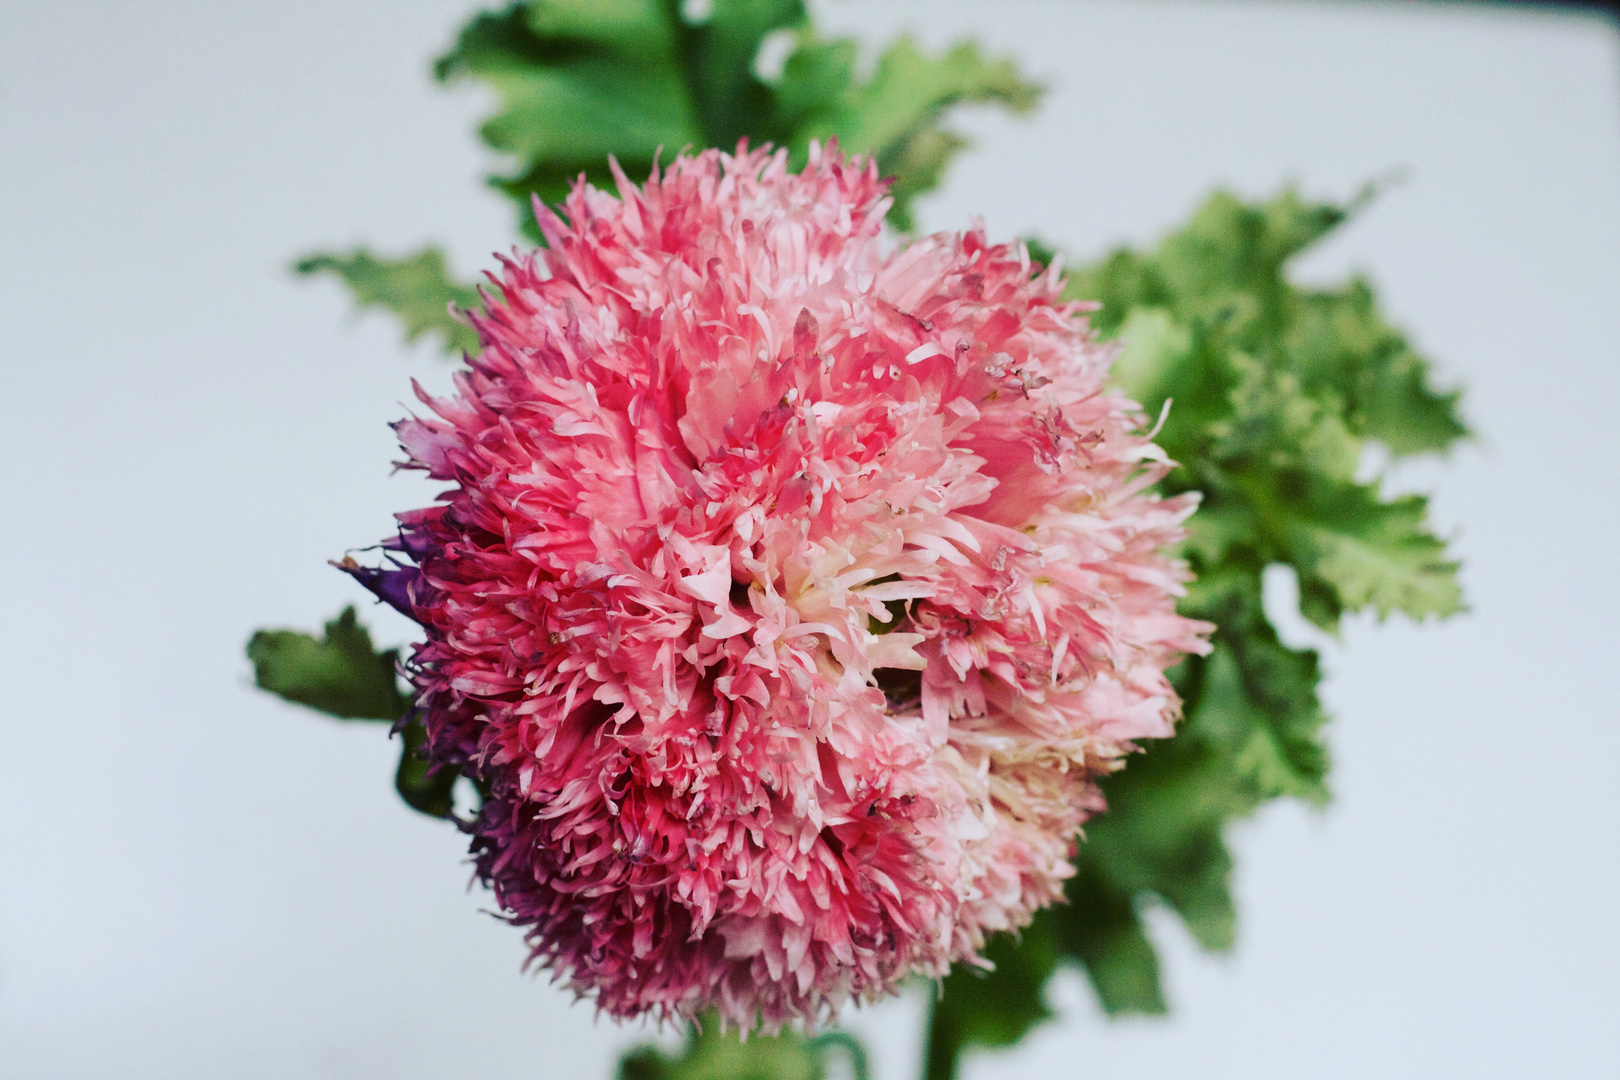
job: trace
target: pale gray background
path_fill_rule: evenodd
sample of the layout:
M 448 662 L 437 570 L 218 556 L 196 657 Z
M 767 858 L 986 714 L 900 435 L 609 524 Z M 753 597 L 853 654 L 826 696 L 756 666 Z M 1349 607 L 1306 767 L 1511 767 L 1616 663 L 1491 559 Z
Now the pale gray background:
M 308 248 L 366 240 L 396 251 L 437 238 L 468 275 L 511 240 L 509 207 L 478 183 L 489 162 L 470 133 L 491 102 L 477 91 L 435 89 L 426 67 L 474 5 L 466 2 L 6 2 L 0 8 L 0 897 L 0 1073 L 11 1080 L 556 1077 L 607 1080 L 615 1053 L 638 1037 L 518 970 L 517 935 L 480 912 L 454 832 L 403 809 L 388 788 L 395 751 L 377 727 L 331 723 L 250 691 L 241 644 L 255 625 L 311 626 L 362 594 L 323 561 L 386 533 L 391 511 L 420 503 L 423 486 L 388 474 L 390 431 L 412 374 L 442 385 L 447 369 L 378 316 L 354 319 L 336 286 L 294 282 L 286 265 Z M 1439 529 L 1457 538 L 1473 614 L 1438 627 L 1356 620 L 1326 653 L 1338 800 L 1323 814 L 1280 805 L 1238 831 L 1241 940 L 1230 958 L 1203 957 L 1169 919 L 1155 917 L 1175 1017 L 1106 1024 L 1077 977 L 1056 988 L 1067 1017 L 1014 1052 L 973 1058 L 969 1079 L 1088 1075 L 1135 1078 L 1612 1077 L 1620 1073 L 1620 748 L 1617 404 L 1620 400 L 1620 56 L 1615 31 L 1594 19 L 1395 4 L 1001 2 L 822 4 L 825 25 L 876 42 L 905 27 L 937 46 L 973 32 L 1053 84 L 1038 118 L 972 117 L 980 147 L 920 209 L 926 227 L 957 228 L 979 212 L 997 237 L 1037 230 L 1082 256 L 1158 235 L 1218 182 L 1261 195 L 1290 178 L 1331 197 L 1399 165 L 1411 178 L 1299 269 L 1314 281 L 1370 270 L 1390 311 L 1467 395 L 1482 440 L 1444 464 L 1406 470 L 1401 482 L 1434 490 Z M 872 1039 L 880 1080 L 912 1077 L 923 1001 L 916 995 L 851 1018 Z M 405 624 L 373 612 L 385 641 L 403 640 Z

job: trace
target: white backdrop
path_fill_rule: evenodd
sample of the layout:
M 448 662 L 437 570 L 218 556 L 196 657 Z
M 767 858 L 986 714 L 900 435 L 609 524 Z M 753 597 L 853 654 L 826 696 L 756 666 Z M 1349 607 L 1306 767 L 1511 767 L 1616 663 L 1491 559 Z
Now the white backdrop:
M 618 1050 L 639 1038 L 519 971 L 520 941 L 481 910 L 453 831 L 404 810 L 388 787 L 396 751 L 379 728 L 330 722 L 251 691 L 241 643 L 256 625 L 313 626 L 362 594 L 323 561 L 387 533 L 391 511 L 421 503 L 425 488 L 389 474 L 391 432 L 412 375 L 442 385 L 447 369 L 378 315 L 355 320 L 336 286 L 293 281 L 287 263 L 305 250 L 366 240 L 393 251 L 440 239 L 466 275 L 511 241 L 509 208 L 478 182 L 489 163 L 471 134 L 489 99 L 431 85 L 426 66 L 474 6 L 461 0 L 160 2 L 6 0 L 0 7 L 0 1031 L 0 1073 L 12 1080 L 528 1077 L 606 1080 Z M 1458 383 L 1481 438 L 1445 463 L 1406 470 L 1400 483 L 1435 490 L 1435 516 L 1462 552 L 1472 614 L 1438 626 L 1356 620 L 1326 651 L 1337 801 L 1322 814 L 1278 805 L 1238 831 L 1241 940 L 1231 957 L 1202 956 L 1170 919 L 1155 916 L 1174 1017 L 1108 1024 L 1077 976 L 1055 988 L 1066 1017 L 1012 1052 L 973 1057 L 968 1079 L 1087 1075 L 1178 1078 L 1611 1077 L 1620 1072 L 1620 573 L 1616 569 L 1620 315 L 1620 36 L 1599 20 L 1458 7 L 1282 2 L 873 2 L 821 4 L 825 26 L 877 42 L 906 27 L 936 47 L 973 32 L 1053 85 L 1037 118 L 971 117 L 980 145 L 920 209 L 924 226 L 955 229 L 977 212 L 999 237 L 1037 231 L 1081 256 L 1157 236 L 1218 182 L 1258 196 L 1290 179 L 1332 197 L 1398 165 L 1411 177 L 1299 269 L 1315 281 L 1368 269 L 1391 313 Z M 873 1042 L 879 1080 L 914 1076 L 923 1000 L 915 995 L 851 1019 Z M 404 621 L 371 613 L 385 642 L 404 639 Z

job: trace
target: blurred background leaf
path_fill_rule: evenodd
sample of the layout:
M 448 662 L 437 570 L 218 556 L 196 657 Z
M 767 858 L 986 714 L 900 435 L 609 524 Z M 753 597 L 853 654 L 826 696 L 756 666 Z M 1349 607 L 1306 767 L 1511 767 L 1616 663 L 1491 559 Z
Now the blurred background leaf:
M 441 251 L 431 247 L 398 259 L 379 258 L 363 247 L 345 253 L 318 254 L 299 260 L 294 267 L 297 274 L 308 276 L 326 274 L 337 278 L 347 287 L 359 308 L 377 308 L 393 312 L 400 319 L 407 343 L 413 343 L 425 335 L 435 335 L 443 351 L 452 355 L 477 350 L 477 336 L 470 326 L 454 317 L 451 309 L 467 310 L 480 303 L 476 289 L 451 281 Z

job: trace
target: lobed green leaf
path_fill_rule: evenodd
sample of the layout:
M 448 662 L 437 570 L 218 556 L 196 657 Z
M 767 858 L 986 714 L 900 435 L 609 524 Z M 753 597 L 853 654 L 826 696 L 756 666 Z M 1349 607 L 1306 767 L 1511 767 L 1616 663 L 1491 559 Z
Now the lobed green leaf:
M 298 261 L 293 269 L 300 275 L 331 274 L 346 284 L 360 308 L 378 308 L 392 312 L 400 318 L 408 344 L 428 334 L 436 335 L 447 352 L 477 351 L 478 341 L 472 328 L 455 317 L 451 310 L 469 310 L 482 302 L 475 288 L 451 280 L 441 251 L 432 247 L 399 259 L 380 258 L 363 248 L 340 254 L 327 253 L 312 255 Z
M 703 19 L 689 18 L 675 0 L 535 0 L 474 18 L 435 69 L 439 79 L 474 78 L 496 89 L 501 107 L 480 129 L 486 143 L 517 160 L 517 170 L 491 180 L 522 205 L 524 230 L 540 239 L 527 205 L 532 195 L 555 205 L 581 173 L 600 186 L 610 184 L 610 154 L 633 178 L 648 174 L 660 149 L 668 156 L 688 147 L 733 147 L 742 139 L 788 147 L 801 162 L 811 140 L 837 137 L 845 151 L 872 154 L 894 182 L 891 221 L 909 229 L 911 200 L 937 185 L 949 160 L 967 141 L 942 126 L 949 109 L 967 103 L 997 104 L 1019 112 L 1032 108 L 1041 90 L 1020 77 L 1010 60 L 986 60 L 972 43 L 963 43 L 941 57 L 927 57 L 906 39 L 888 48 L 864 83 L 856 74 L 856 48 L 851 41 L 825 41 L 813 35 L 801 0 L 715 0 Z M 762 46 L 773 34 L 792 34 L 792 49 L 778 74 L 757 70 Z
M 912 201 L 939 184 L 949 161 L 969 143 L 944 125 L 952 108 L 966 104 L 996 104 L 1021 113 L 1033 107 L 1041 89 L 1023 79 L 1009 60 L 988 60 L 971 42 L 929 58 L 905 39 L 883 52 L 870 79 L 857 78 L 854 42 L 821 40 L 811 32 L 802 0 L 715 0 L 705 18 L 690 18 L 677 0 L 533 0 L 474 16 L 434 68 L 438 80 L 473 79 L 494 89 L 500 105 L 479 129 L 484 142 L 513 161 L 512 170 L 490 177 L 490 183 L 519 203 L 521 228 L 532 241 L 541 241 L 530 200 L 557 205 L 581 174 L 599 186 L 611 186 L 610 157 L 635 179 L 650 174 L 657 154 L 714 146 L 730 150 L 742 139 L 788 147 L 796 163 L 803 163 L 811 140 L 837 138 L 846 152 L 871 154 L 893 182 L 891 222 L 909 230 Z M 365 249 L 309 256 L 295 266 L 300 274 L 330 273 L 346 283 L 360 306 L 388 309 L 401 318 L 408 343 L 433 333 L 449 354 L 477 350 L 476 333 L 450 313 L 480 303 L 476 289 L 451 279 L 438 249 L 428 248 L 404 259 L 381 259 Z M 791 48 L 780 72 L 761 73 L 756 62 L 767 39 L 786 34 Z
M 1056 968 L 1062 951 L 1054 938 L 1052 920 L 1045 911 L 1018 935 L 997 935 L 985 946 L 984 957 L 991 967 L 958 964 L 944 981 L 942 992 L 932 1007 L 930 1030 L 932 1038 L 950 1045 L 929 1045 L 929 1060 L 951 1060 L 963 1045 L 1001 1047 L 1016 1044 L 1028 1031 L 1054 1015 L 1045 998 L 1044 984 Z
M 399 689 L 396 674 L 397 650 L 375 651 L 367 629 L 359 623 L 352 605 L 325 625 L 323 638 L 291 630 L 259 630 L 249 640 L 245 651 L 253 663 L 257 687 L 284 698 L 339 718 L 397 721 L 409 706 L 409 700 Z
M 517 158 L 519 171 L 490 181 L 520 202 L 525 230 L 539 240 L 526 202 L 533 193 L 549 204 L 560 201 L 580 172 L 605 183 L 610 154 L 632 173 L 649 170 L 658 147 L 677 148 L 706 141 L 676 47 L 680 20 L 674 4 L 656 0 L 542 0 L 476 16 L 460 33 L 452 50 L 436 62 L 435 75 L 442 81 L 470 76 L 494 88 L 502 104 L 479 131 L 488 146 Z
M 812 138 L 837 138 L 844 150 L 874 154 L 884 175 L 893 177 L 891 222 L 903 231 L 912 228 L 911 206 L 913 199 L 938 185 L 951 158 L 969 144 L 966 139 L 941 127 L 948 109 L 966 103 L 996 104 L 1018 114 L 1031 110 L 1040 98 L 1041 88 L 1024 80 L 1010 60 L 987 60 L 972 41 L 960 43 L 942 57 L 932 58 L 921 53 L 909 39 L 901 39 L 883 53 L 869 82 L 858 84 L 847 76 L 841 94 L 826 94 L 821 107 L 810 112 L 807 121 L 783 141 L 796 148 Z M 833 86 L 818 81 L 827 91 Z

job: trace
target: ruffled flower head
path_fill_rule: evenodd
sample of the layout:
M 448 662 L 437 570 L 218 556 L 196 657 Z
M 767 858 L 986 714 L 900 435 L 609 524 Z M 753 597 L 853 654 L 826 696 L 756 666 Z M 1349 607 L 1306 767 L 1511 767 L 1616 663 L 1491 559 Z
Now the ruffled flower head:
M 1164 554 L 1193 503 L 1148 492 L 1168 466 L 1135 405 L 1102 385 L 1112 352 L 1091 338 L 1082 306 L 1060 302 L 1061 277 L 974 229 L 893 246 L 882 233 L 887 191 L 872 162 L 814 150 L 803 172 L 789 172 L 785 152 L 683 155 L 639 188 L 619 174 L 618 197 L 579 183 L 558 215 L 537 207 L 549 248 L 505 261 L 484 314 L 469 314 L 483 344 L 444 399 L 418 393 L 434 415 L 396 425 L 410 465 L 450 485 L 435 506 L 399 515 L 396 566 L 354 572 L 425 629 L 408 667 L 432 760 L 480 777 L 490 793 L 470 829 L 477 872 L 541 964 L 613 1016 L 689 1017 L 708 1007 L 743 1027 L 822 1018 L 848 1000 L 874 1000 L 913 974 L 937 976 L 1061 896 L 1081 823 L 1103 807 L 1094 778 L 1118 767 L 1135 740 L 1170 735 L 1179 704 L 1163 672 L 1185 652 L 1206 650 L 1207 626 L 1175 615 L 1184 570 Z

